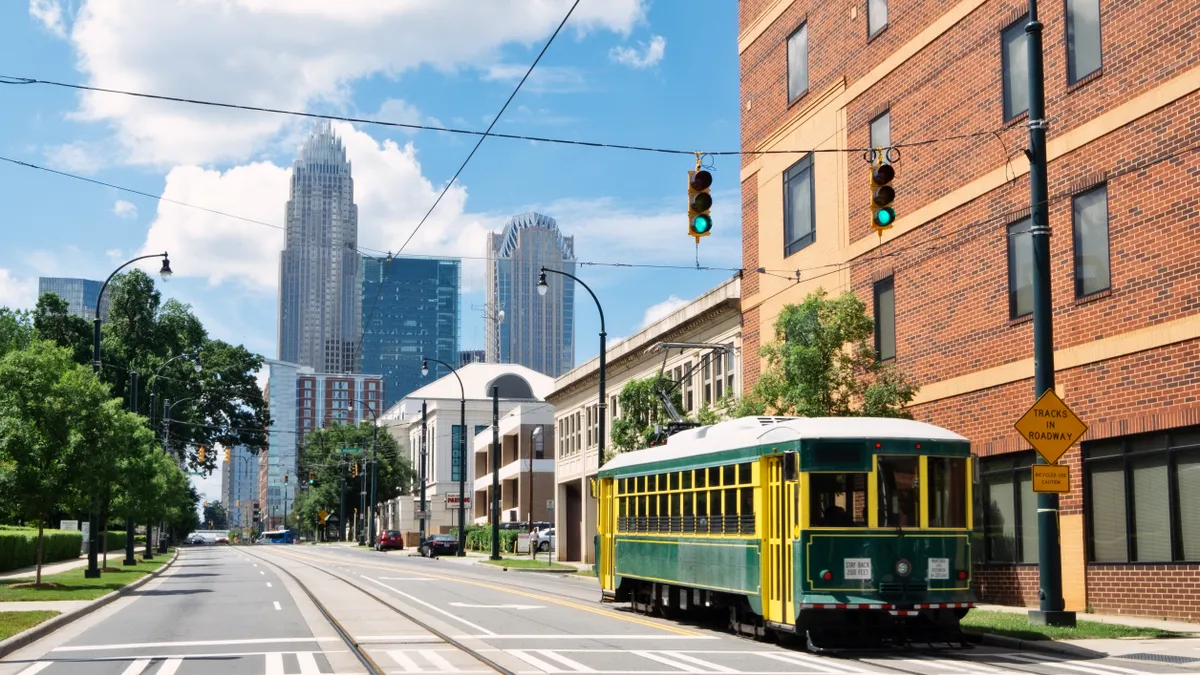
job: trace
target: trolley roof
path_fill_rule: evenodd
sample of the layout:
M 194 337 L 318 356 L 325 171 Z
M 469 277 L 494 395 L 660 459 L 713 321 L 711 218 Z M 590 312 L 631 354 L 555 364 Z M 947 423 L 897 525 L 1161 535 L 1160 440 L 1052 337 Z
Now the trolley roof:
M 717 462 L 728 458 L 717 456 L 770 444 L 774 446 L 809 440 L 892 440 L 935 441 L 969 445 L 968 439 L 948 430 L 928 423 L 905 419 L 861 417 L 745 417 L 680 432 L 671 436 L 665 445 L 618 454 L 599 469 L 601 475 L 636 473 L 641 467 L 685 460 L 700 465 Z

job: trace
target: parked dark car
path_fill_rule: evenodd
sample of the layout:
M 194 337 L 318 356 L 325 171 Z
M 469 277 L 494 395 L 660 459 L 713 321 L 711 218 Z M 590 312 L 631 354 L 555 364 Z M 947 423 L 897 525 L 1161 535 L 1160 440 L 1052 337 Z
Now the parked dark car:
M 395 530 L 388 530 L 378 533 L 375 545 L 375 550 L 380 551 L 395 549 L 403 550 L 404 546 L 402 532 Z
M 445 534 L 438 534 L 427 537 L 420 545 L 419 552 L 421 556 L 433 558 L 442 555 L 453 555 L 457 554 L 458 548 L 458 541 L 453 535 Z

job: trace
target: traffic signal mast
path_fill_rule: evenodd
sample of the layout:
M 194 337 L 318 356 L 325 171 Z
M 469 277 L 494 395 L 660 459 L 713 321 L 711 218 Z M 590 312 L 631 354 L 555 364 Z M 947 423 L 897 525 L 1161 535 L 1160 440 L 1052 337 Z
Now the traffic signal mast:
M 871 172 L 870 179 L 871 197 L 872 227 L 881 238 L 883 232 L 893 226 L 896 216 L 892 203 L 895 197 L 895 191 L 891 184 L 895 174 L 894 169 L 890 163 L 885 160 L 885 154 L 888 149 L 878 147 L 872 154 Z

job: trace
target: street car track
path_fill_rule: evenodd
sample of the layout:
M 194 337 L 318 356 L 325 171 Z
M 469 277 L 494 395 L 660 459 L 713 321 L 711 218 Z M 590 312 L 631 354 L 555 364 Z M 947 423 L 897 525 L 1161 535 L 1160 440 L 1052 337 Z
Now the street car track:
M 397 607 L 386 599 L 372 592 L 350 579 L 291 555 L 283 556 L 297 563 L 321 572 L 348 585 L 383 606 L 490 668 L 505 675 L 517 675 L 515 671 L 508 669 L 482 654 L 409 613 Z M 250 550 L 251 547 L 238 547 L 241 551 L 269 565 L 286 575 L 302 589 L 354 655 L 367 669 L 371 675 L 385 675 L 390 672 L 377 664 L 331 614 L 325 606 L 305 584 L 294 574 L 277 563 Z

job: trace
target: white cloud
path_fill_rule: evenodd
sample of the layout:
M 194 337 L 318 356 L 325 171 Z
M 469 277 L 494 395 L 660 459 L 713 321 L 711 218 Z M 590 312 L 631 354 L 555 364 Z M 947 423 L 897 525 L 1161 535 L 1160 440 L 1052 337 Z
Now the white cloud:
M 381 106 L 378 112 L 372 118 L 377 120 L 396 123 L 418 125 L 446 127 L 441 121 L 434 117 L 423 115 L 416 106 L 401 99 L 387 99 Z M 412 136 L 418 131 L 414 129 L 399 128 L 398 131 Z
M 205 277 L 213 286 L 231 279 L 261 292 L 274 292 L 278 283 L 279 252 L 285 244 L 283 231 L 162 201 L 141 252 L 171 251 L 177 276 Z M 380 142 L 349 124 L 335 123 L 334 128 L 341 137 L 354 168 L 355 201 L 359 211 L 359 243 L 365 248 L 397 251 L 404 242 L 442 189 L 423 177 L 416 150 L 410 142 L 402 147 L 390 140 Z M 223 172 L 191 166 L 176 167 L 168 175 L 163 197 L 280 226 L 289 194 L 290 170 L 265 161 L 233 168 Z M 451 189 L 403 252 L 407 254 L 482 256 L 487 226 L 483 216 L 465 214 L 466 188 L 458 184 Z M 477 261 L 464 261 L 466 267 L 483 264 Z
M 114 214 L 121 218 L 132 219 L 137 217 L 138 213 L 137 206 L 130 202 L 123 200 L 117 200 L 114 205 L 113 210 Z
M 0 307 L 6 307 L 20 309 L 30 309 L 35 306 L 37 297 L 37 279 L 22 279 L 14 277 L 9 269 L 0 268 Z
M 529 76 L 522 88 L 522 92 L 527 89 L 532 92 L 544 93 L 548 92 L 559 93 L 579 92 L 586 89 L 586 83 L 582 71 L 575 67 L 543 66 L 539 64 Z M 516 64 L 494 64 L 487 67 L 484 73 L 484 79 L 515 84 L 528 72 L 528 65 Z
M 62 7 L 59 0 L 30 0 L 29 9 L 31 16 L 38 20 L 45 28 L 58 37 L 66 37 L 66 28 L 64 23 Z
M 653 305 L 646 309 L 641 323 L 638 330 L 642 330 L 648 327 L 654 323 L 665 318 L 677 310 L 689 304 L 690 300 L 685 300 L 671 294 L 669 298 Z
M 613 61 L 633 68 L 642 69 L 653 66 L 661 62 L 665 55 L 666 40 L 663 36 L 653 35 L 649 44 L 639 41 L 638 44 L 641 49 L 621 46 L 613 47 L 609 55 Z
M 450 0 L 400 3 L 393 0 L 362 0 L 346 3 L 317 0 L 224 0 L 220 2 L 171 3 L 165 10 L 161 0 L 83 0 L 69 34 L 88 85 L 278 108 L 303 109 L 322 104 L 340 108 L 349 104 L 352 83 L 371 76 L 396 77 L 423 64 L 448 71 L 463 67 L 482 69 L 486 77 L 503 80 L 521 76 L 525 67 L 499 64 L 499 48 L 514 43 L 534 48 L 552 32 L 572 0 Z M 285 117 L 90 92 L 82 94 L 76 119 L 108 124 L 115 130 L 122 152 L 105 154 L 130 162 L 165 166 L 245 160 L 254 157 L 291 124 Z M 581 3 L 568 23 L 568 31 L 610 30 L 623 35 L 644 18 L 644 0 L 607 0 Z M 582 75 L 568 68 L 538 65 L 531 87 L 578 87 Z M 34 4 L 52 13 L 54 4 L 41 1 Z
M 100 148 L 94 144 L 75 142 L 46 148 L 45 154 L 52 167 L 70 172 L 84 174 L 93 174 L 100 170 L 108 161 Z

